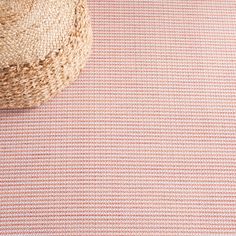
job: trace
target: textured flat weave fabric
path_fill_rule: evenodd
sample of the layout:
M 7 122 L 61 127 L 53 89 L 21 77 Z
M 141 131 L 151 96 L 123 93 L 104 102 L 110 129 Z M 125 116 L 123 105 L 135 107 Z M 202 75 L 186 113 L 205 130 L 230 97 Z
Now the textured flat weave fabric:
M 123 1 L 99 0 L 89 0 L 89 6 L 92 19 L 94 39 L 92 55 L 80 78 L 49 103 L 36 109 L 0 111 L 0 235 L 29 236 L 163 236 L 190 235 L 236 235 L 236 25 L 236 5 L 234 0 L 127 0 Z

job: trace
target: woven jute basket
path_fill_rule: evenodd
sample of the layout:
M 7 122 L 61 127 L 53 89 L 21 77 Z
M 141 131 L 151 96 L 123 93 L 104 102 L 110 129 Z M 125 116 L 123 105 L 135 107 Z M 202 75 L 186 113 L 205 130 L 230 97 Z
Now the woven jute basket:
M 0 108 L 21 108 L 34 107 L 43 103 L 63 89 L 68 83 L 77 78 L 87 59 L 90 53 L 92 38 L 90 19 L 88 15 L 87 4 L 86 0 L 0 0 Z

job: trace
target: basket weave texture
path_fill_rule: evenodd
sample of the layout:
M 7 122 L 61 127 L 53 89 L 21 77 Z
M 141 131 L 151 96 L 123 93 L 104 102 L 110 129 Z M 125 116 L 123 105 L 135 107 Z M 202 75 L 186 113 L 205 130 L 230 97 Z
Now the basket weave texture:
M 91 50 L 92 34 L 90 20 L 88 13 L 87 4 L 86 0 L 10 0 L 1 0 L 0 3 L 0 108 L 4 109 L 9 108 L 21 108 L 34 107 L 38 106 L 54 96 L 63 89 L 66 85 L 77 77 L 84 66 Z

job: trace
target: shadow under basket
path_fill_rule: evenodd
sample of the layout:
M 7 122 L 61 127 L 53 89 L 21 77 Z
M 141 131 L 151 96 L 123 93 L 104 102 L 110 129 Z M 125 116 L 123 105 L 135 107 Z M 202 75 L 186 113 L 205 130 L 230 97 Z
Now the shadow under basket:
M 0 109 L 36 107 L 45 102 L 50 98 L 54 96 L 65 87 L 68 83 L 77 78 L 81 70 L 84 66 L 91 50 L 92 36 L 91 25 L 86 0 L 10 0 L 2 0 L 0 3 Z

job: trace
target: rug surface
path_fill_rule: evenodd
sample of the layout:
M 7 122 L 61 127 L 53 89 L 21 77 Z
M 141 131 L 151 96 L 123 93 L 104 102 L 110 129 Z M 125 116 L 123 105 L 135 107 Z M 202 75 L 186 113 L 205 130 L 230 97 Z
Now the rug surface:
M 120 236 L 232 235 L 236 235 L 236 25 L 236 5 L 234 0 L 165 0 L 126 0 L 122 1 L 100 0 L 89 0 L 94 35 L 93 52 L 89 61 L 80 78 L 67 88 L 53 100 L 37 109 L 0 111 L 0 235 L 43 236 Z

